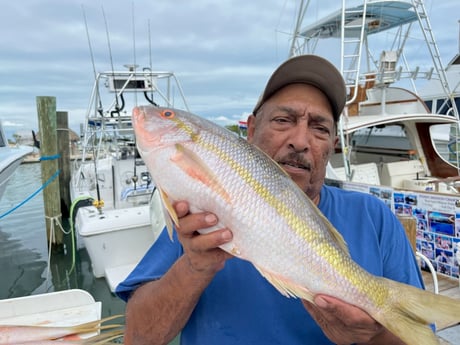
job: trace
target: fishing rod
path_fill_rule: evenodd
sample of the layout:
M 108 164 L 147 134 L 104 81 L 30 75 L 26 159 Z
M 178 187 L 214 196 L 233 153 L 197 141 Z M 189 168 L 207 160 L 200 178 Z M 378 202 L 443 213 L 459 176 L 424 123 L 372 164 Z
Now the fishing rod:
M 91 41 L 89 33 L 88 24 L 85 10 L 82 4 L 82 11 L 84 19 L 87 37 L 90 54 L 91 62 L 92 60 L 93 74 L 96 81 L 97 79 L 97 74 L 94 57 Z M 98 179 L 98 174 L 96 160 L 94 162 L 94 168 L 97 198 L 97 201 L 94 201 L 94 205 L 100 212 L 100 210 L 104 203 L 101 199 L 101 195 L 100 190 Z M 98 99 L 99 103 L 97 110 L 100 115 L 103 115 L 103 108 L 98 87 L 95 91 L 96 93 L 96 99 Z M 92 151 L 93 157 L 97 157 L 97 153 L 95 147 L 96 138 L 92 135 L 91 137 L 93 141 L 92 147 Z M 85 123 L 85 131 L 87 134 L 88 128 L 88 123 Z
M 133 42 L 133 74 L 136 80 L 136 50 L 135 29 L 135 21 L 134 6 L 134 2 L 132 2 L 132 28 L 133 38 L 132 36 Z M 134 184 L 134 190 L 138 189 L 137 188 L 138 177 L 137 174 L 136 157 L 134 157 L 133 164 L 133 174 L 132 181 Z M 137 106 L 138 105 L 137 92 L 137 90 L 134 94 L 135 105 Z M 134 135 L 134 150 L 136 150 L 136 138 Z M 134 155 L 136 155 L 136 152 L 134 152 Z
M 113 60 L 113 56 L 111 46 L 110 36 L 108 26 L 108 24 L 104 8 L 105 7 L 101 6 L 104 22 L 106 34 L 107 42 L 109 53 L 110 64 L 111 64 L 112 77 L 115 78 L 115 72 Z M 115 103 L 115 109 L 110 112 L 111 118 L 116 112 L 119 116 L 120 115 L 120 111 L 124 109 L 120 108 L 118 100 L 118 92 L 116 83 L 114 83 Z M 124 101 L 123 103 L 123 107 L 124 107 Z

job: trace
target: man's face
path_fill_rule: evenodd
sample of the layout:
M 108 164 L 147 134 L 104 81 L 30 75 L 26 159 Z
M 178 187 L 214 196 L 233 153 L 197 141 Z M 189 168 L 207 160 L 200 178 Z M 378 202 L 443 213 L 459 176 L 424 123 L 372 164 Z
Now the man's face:
M 314 202 L 319 202 L 319 194 L 325 177 L 327 163 L 338 140 L 331 108 L 328 99 L 320 90 L 313 86 L 305 84 L 292 84 L 281 89 L 265 102 L 255 117 L 251 115 L 248 120 L 248 141 L 263 150 L 279 164 Z

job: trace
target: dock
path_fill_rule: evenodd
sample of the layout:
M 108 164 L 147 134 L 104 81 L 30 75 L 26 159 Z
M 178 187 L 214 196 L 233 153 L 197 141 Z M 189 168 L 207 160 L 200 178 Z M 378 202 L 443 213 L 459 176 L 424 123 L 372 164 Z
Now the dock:
M 454 345 L 459 344 L 458 340 L 460 337 L 460 324 L 437 324 L 438 333 L 438 337 L 440 341 L 441 345 Z M 452 298 L 460 300 L 460 283 L 459 279 L 455 279 L 444 275 L 439 274 L 437 275 L 438 283 L 439 294 L 451 297 Z M 433 279 L 430 272 L 422 270 L 422 274 L 424 281 L 426 290 L 434 292 L 434 288 Z M 459 312 L 460 315 L 460 309 Z

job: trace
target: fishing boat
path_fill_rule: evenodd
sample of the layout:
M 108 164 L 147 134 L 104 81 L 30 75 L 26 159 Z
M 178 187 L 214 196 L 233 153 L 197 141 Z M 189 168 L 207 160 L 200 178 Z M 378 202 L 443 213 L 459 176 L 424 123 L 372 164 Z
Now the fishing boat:
M 102 305 L 100 301 L 95 301 L 93 296 L 86 291 L 79 289 L 71 289 L 27 296 L 4 299 L 0 299 L 0 325 L 35 325 L 58 326 L 68 326 L 80 324 L 101 319 Z
M 126 65 L 126 70 L 102 72 L 96 76 L 84 125 L 82 144 L 82 159 L 74 162 L 70 185 L 72 204 L 71 215 L 75 229 L 87 250 L 91 260 L 94 277 L 105 277 L 112 292 L 120 282 L 127 276 L 152 244 L 164 225 L 160 203 L 150 200 L 158 198 L 158 194 L 145 165 L 138 153 L 131 123 L 131 112 L 133 107 L 141 103 L 188 109 L 180 84 L 173 72 L 154 71 L 150 68 L 139 69 L 134 65 Z M 181 95 L 174 104 L 175 95 L 174 90 Z
M 447 76 L 423 1 L 364 0 L 360 1 L 342 1 L 342 7 L 320 19 L 316 18 L 317 9 L 311 10 L 311 1 L 301 1 L 290 50 L 290 56 L 305 54 L 321 55 L 334 62 L 344 77 L 348 91 L 348 99 L 338 130 L 340 141 L 327 169 L 328 182 L 346 189 L 357 190 L 375 195 L 388 205 L 400 217 L 409 217 L 415 229 L 414 246 L 419 256 L 423 258 L 422 267 L 432 269 L 434 280 L 438 274 L 459 280 L 460 247 L 460 186 L 458 150 L 459 116 L 458 112 L 459 100 L 453 91 L 452 82 L 459 89 L 458 55 L 449 66 L 456 79 Z M 433 65 L 425 70 L 417 66 L 411 68 L 405 52 L 409 49 L 413 36 L 417 39 L 417 47 L 424 41 L 426 53 Z M 431 80 L 432 85 L 422 98 L 420 82 L 427 86 Z M 312 15 L 305 15 L 310 8 Z
M 449 84 L 452 88 L 451 93 L 453 98 L 451 99 L 447 98 L 440 83 L 440 80 L 434 79 L 429 80 L 422 88 L 420 88 L 418 93 L 425 102 L 428 108 L 433 112 L 449 115 L 453 115 L 453 108 L 451 104 L 452 99 L 459 110 L 460 106 L 460 36 L 459 39 L 459 52 L 450 60 L 445 69 L 445 73 Z M 444 158 L 454 163 L 457 161 L 457 154 L 459 149 L 453 128 L 448 128 L 445 126 L 437 132 L 433 139 Z
M 341 72 L 347 85 L 348 99 L 338 127 L 339 145 L 331 158 L 327 171 L 327 183 L 349 190 L 356 190 L 374 195 L 388 205 L 405 226 L 415 251 L 421 262 L 421 268 L 431 273 L 434 292 L 441 293 L 437 278 L 459 280 L 460 248 L 460 223 L 459 130 L 459 92 L 460 79 L 458 67 L 459 55 L 453 59 L 446 70 L 443 65 L 423 0 L 373 0 L 351 1 L 342 0 L 340 8 L 318 19 L 316 15 L 318 7 L 314 8 L 310 1 L 301 0 L 289 55 L 318 54 L 334 62 Z M 426 55 L 433 65 L 425 69 L 416 66 L 410 67 L 406 51 L 412 49 L 411 38 L 417 39 L 418 54 L 422 54 L 419 42 L 424 42 Z M 455 326 L 453 338 L 458 339 L 459 328 Z M 457 288 L 453 296 L 460 297 L 460 292 Z M 441 325 L 449 330 L 450 325 Z
M 6 188 L 7 184 L 11 177 L 23 160 L 25 156 L 32 152 L 32 148 L 25 146 L 9 146 L 4 130 L 0 121 L 0 200 Z
M 296 43 L 291 50 L 293 55 L 307 52 L 314 53 L 309 49 L 317 49 L 319 41 L 339 41 L 341 61 L 340 68 L 349 89 L 349 97 L 340 130 L 341 145 L 330 161 L 339 179 L 420 190 L 431 189 L 446 192 L 459 193 L 451 178 L 458 176 L 458 165 L 446 159 L 432 140 L 437 128 L 447 127 L 452 130 L 452 135 L 457 136 L 458 128 L 458 113 L 428 18 L 422 1 L 386 1 L 361 1 L 360 5 L 341 9 L 324 18 L 298 30 Z M 404 53 L 415 25 L 422 31 L 428 54 L 432 56 L 433 67 L 424 71 L 417 67 L 410 69 Z M 418 94 L 415 83 L 423 80 L 438 80 L 439 89 L 446 100 L 444 112 L 430 108 Z M 388 43 L 388 50 L 383 45 L 390 36 L 395 38 Z M 398 84 L 413 85 L 413 91 Z M 378 38 L 384 33 L 386 40 Z

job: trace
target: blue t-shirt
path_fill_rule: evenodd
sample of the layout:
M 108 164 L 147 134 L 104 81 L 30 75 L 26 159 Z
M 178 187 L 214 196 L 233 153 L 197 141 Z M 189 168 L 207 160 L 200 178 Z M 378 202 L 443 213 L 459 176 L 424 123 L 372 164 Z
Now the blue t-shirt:
M 232 258 L 226 262 L 225 268 L 217 273 L 210 285 L 206 288 L 188 322 L 181 333 L 181 345 L 210 344 L 231 345 L 242 344 L 303 344 L 332 344 L 324 335 L 322 331 L 304 308 L 300 300 L 283 296 L 267 281 L 261 276 L 249 262 L 236 258 Z M 370 273 L 413 285 L 419 287 L 423 287 L 421 275 L 411 247 L 406 237 L 404 229 L 388 207 L 375 197 L 361 193 L 346 191 L 325 185 L 321 191 L 319 208 L 343 236 L 348 245 L 352 258 Z M 182 249 L 177 237 L 171 242 L 165 229 L 139 264 L 127 278 L 117 288 L 117 295 L 125 300 L 140 284 L 161 277 L 182 254 Z

